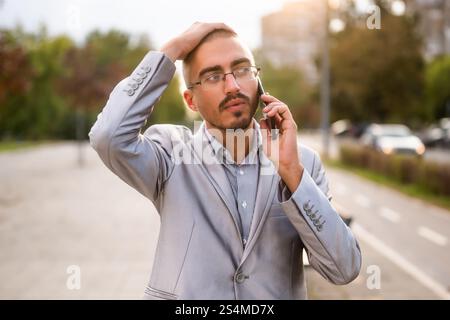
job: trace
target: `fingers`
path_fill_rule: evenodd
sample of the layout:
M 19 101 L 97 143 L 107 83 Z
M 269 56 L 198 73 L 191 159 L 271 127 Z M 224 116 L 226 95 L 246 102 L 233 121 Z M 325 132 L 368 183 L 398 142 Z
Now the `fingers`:
M 203 30 L 203 36 L 205 36 L 209 33 L 215 30 L 219 30 L 221 29 L 229 31 L 233 33 L 233 34 L 237 34 L 236 31 L 226 24 L 224 23 L 209 23 L 199 22 L 195 22 L 193 25 L 194 28 L 198 27 L 201 30 Z
M 229 26 L 224 23 L 213 23 L 195 22 L 185 31 L 179 36 L 175 38 L 175 43 L 171 45 L 174 46 L 177 52 L 181 52 L 174 58 L 179 59 L 184 59 L 201 41 L 205 37 L 210 33 L 215 30 L 221 29 L 226 30 L 236 35 L 237 33 Z
M 237 34 L 232 28 L 224 23 L 215 23 L 214 25 L 214 29 L 222 29 L 232 32 L 233 34 Z
M 283 103 L 279 101 L 275 101 L 266 106 L 263 110 L 263 112 L 267 113 L 267 116 L 272 117 L 278 116 L 282 118 L 279 120 L 293 120 L 292 114 L 291 113 L 288 107 Z
M 276 98 L 270 95 L 266 92 L 266 93 L 261 95 L 261 99 L 267 104 L 274 102 L 279 102 L 281 101 Z

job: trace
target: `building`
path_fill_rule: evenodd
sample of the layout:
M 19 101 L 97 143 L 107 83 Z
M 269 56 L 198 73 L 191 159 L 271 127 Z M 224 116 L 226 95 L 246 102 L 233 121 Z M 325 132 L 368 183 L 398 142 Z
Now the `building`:
M 324 31 L 324 7 L 325 1 L 311 0 L 286 2 L 281 10 L 262 17 L 262 56 L 276 66 L 291 65 L 299 69 L 303 72 L 306 81 L 315 85 L 320 79 L 320 73 L 317 68 L 316 59 L 320 57 Z M 430 60 L 437 56 L 444 54 L 450 54 L 450 0 L 404 0 L 406 7 L 406 14 L 416 16 L 418 20 L 418 31 L 423 39 L 423 54 L 426 60 Z
M 285 3 L 281 11 L 275 12 L 265 16 L 262 19 L 262 54 L 264 58 L 268 60 L 276 66 L 287 65 L 291 65 L 302 70 L 306 81 L 312 84 L 319 82 L 320 73 L 317 69 L 315 61 L 320 54 L 320 50 L 323 39 L 324 29 L 324 2 L 315 0 L 305 0 L 298 2 L 289 2 Z
M 406 13 L 418 17 L 418 30 L 423 39 L 423 53 L 426 60 L 430 60 L 437 56 L 444 54 L 450 54 L 450 0 L 406 0 Z

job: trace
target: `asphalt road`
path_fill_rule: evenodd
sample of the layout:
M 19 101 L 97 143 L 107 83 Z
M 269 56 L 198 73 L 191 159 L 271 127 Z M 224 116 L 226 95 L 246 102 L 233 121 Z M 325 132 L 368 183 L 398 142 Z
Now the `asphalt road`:
M 339 210 L 353 217 L 352 229 L 359 239 L 369 245 L 381 255 L 392 262 L 438 297 L 450 300 L 450 215 L 449 211 L 403 194 L 344 171 L 328 168 L 327 173 L 332 193 L 334 197 L 333 202 Z M 300 134 L 299 139 L 304 143 L 320 151 L 320 138 L 316 135 Z M 331 155 L 335 156 L 337 151 L 336 142 L 332 140 L 330 151 Z

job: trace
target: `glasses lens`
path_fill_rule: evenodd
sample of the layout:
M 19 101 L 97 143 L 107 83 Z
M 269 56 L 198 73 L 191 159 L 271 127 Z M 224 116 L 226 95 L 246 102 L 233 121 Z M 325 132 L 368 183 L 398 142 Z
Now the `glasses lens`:
M 233 70 L 233 73 L 226 76 L 233 76 L 238 84 L 243 84 L 252 81 L 256 80 L 258 72 L 258 68 L 251 66 L 244 66 L 246 67 L 241 67 L 237 69 Z M 201 85 L 204 90 L 213 90 L 223 85 L 224 81 L 224 73 L 216 73 L 207 75 L 200 80 Z
M 257 67 L 247 66 L 235 70 L 234 73 L 235 79 L 236 79 L 238 83 L 244 83 L 246 82 L 255 80 L 258 72 Z

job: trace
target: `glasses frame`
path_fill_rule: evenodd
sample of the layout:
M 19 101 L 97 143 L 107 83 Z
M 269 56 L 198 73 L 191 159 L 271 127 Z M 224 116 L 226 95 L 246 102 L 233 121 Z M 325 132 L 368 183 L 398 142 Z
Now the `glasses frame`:
M 234 78 L 236 82 L 237 81 L 236 77 L 234 73 L 237 69 L 241 69 L 239 68 L 238 68 L 233 71 L 226 73 L 224 73 L 222 79 L 221 78 L 222 84 L 225 80 L 227 75 L 231 74 Z M 187 89 L 192 89 L 196 86 L 198 85 L 201 86 L 202 84 L 201 80 L 198 81 L 193 83 L 188 86 L 187 85 Z M 256 69 L 255 81 L 258 76 L 261 71 L 261 68 L 257 66 L 253 65 L 249 66 L 245 66 L 248 67 L 256 68 Z

